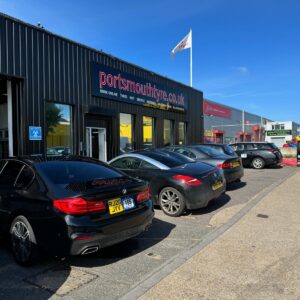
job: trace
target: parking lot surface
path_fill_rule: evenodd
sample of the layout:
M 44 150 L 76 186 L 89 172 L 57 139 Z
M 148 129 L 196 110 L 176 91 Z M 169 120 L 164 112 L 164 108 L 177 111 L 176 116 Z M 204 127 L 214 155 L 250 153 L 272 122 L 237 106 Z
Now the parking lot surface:
M 0 240 L 0 299 L 60 299 L 64 296 L 64 299 L 116 299 L 120 298 L 146 279 L 158 272 L 181 254 L 200 243 L 206 235 L 224 224 L 245 205 L 272 184 L 285 178 L 294 172 L 294 168 L 270 168 L 272 169 L 258 170 L 246 169 L 242 182 L 232 185 L 227 193 L 210 204 L 207 208 L 188 212 L 183 216 L 178 218 L 172 218 L 163 214 L 160 210 L 156 209 L 156 215 L 151 229 L 139 237 L 103 250 L 96 254 L 83 257 L 74 257 L 63 260 L 48 259 L 36 266 L 28 269 L 17 266 L 14 262 L 4 240 Z

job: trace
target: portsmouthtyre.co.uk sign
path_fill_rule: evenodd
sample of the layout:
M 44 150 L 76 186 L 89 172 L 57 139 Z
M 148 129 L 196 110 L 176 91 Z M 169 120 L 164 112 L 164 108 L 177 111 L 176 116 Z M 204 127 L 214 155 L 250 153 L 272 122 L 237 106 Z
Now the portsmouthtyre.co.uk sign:
M 180 90 L 175 88 L 161 85 L 137 76 L 132 75 L 104 65 L 99 63 L 91 62 L 92 82 L 92 96 L 107 98 L 114 100 L 161 109 L 183 112 L 187 109 L 187 95 Z

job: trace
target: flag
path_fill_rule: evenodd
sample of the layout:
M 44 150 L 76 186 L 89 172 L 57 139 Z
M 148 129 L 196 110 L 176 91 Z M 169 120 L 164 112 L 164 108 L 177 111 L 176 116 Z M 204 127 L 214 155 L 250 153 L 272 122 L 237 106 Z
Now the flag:
M 191 48 L 192 46 L 192 31 L 190 31 L 174 48 L 171 53 L 171 55 L 172 59 L 176 52 L 181 51 L 185 49 Z

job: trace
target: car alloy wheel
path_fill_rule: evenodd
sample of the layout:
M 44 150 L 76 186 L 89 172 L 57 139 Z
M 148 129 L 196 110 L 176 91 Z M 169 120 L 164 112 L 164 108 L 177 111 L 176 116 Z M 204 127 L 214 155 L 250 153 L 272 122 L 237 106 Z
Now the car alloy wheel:
M 35 236 L 33 231 L 27 219 L 22 216 L 18 216 L 20 217 L 15 218 L 11 226 L 10 232 L 11 238 L 11 242 L 13 254 L 17 262 L 22 265 L 27 266 L 33 264 L 37 259 L 39 255 L 39 252 L 37 248 Z
M 185 201 L 183 195 L 177 190 L 173 188 L 169 187 L 167 187 L 162 190 L 159 195 L 159 200 L 160 206 L 164 213 L 170 216 L 176 217 L 181 215 L 185 209 Z
M 252 162 L 252 166 L 256 169 L 263 169 L 265 165 L 265 163 L 263 159 L 259 158 L 254 158 Z

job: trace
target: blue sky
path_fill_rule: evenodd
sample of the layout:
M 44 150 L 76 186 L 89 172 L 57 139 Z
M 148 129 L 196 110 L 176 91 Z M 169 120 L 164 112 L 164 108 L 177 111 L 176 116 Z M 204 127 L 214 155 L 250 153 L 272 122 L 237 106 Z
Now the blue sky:
M 253 112 L 277 120 L 293 120 L 300 123 L 300 0 L 187 0 L 183 1 L 159 0 L 145 1 L 137 0 L 115 1 L 93 0 L 85 1 L 53 0 L 49 1 L 35 0 L 0 0 L 0 11 L 36 25 L 40 20 L 46 29 L 69 38 L 88 45 L 178 81 L 189 84 L 189 50 L 176 53 L 174 60 L 169 59 L 171 50 L 188 32 L 191 27 L 193 31 L 193 67 L 194 87 L 203 91 L 207 98 Z

